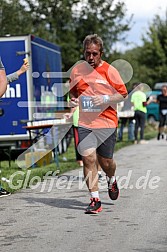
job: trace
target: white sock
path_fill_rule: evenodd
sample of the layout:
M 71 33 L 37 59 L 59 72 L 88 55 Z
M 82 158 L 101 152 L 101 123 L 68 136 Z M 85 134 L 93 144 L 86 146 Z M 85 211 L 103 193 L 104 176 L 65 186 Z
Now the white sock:
M 99 198 L 99 192 L 97 191 L 93 191 L 95 192 L 90 192 L 91 198 Z
M 115 176 L 111 176 L 113 177 L 109 178 L 109 184 L 113 184 L 111 183 L 115 182 L 116 178 Z

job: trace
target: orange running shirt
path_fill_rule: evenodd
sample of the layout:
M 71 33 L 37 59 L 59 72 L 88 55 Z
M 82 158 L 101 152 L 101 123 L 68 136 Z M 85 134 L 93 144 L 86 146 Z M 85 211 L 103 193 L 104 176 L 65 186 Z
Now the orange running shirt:
M 91 100 L 91 97 L 97 95 L 113 95 L 118 93 L 122 95 L 122 96 L 126 96 L 127 90 L 117 70 L 106 62 L 103 61 L 102 65 L 94 69 L 86 62 L 80 63 L 73 68 L 71 73 L 70 80 L 70 92 L 73 97 L 79 98 L 79 126 L 89 128 L 114 128 L 118 126 L 117 110 L 116 112 L 117 107 L 116 103 L 104 104 L 100 106 L 94 106 Z

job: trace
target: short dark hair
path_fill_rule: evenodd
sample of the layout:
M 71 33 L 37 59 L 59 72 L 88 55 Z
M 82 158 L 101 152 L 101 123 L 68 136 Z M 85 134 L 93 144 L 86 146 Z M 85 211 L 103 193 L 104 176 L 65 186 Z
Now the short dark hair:
M 86 47 L 91 44 L 94 44 L 99 45 L 101 54 L 103 51 L 103 40 L 96 34 L 89 34 L 91 35 L 87 35 L 84 40 L 83 43 L 83 47 L 85 52 Z

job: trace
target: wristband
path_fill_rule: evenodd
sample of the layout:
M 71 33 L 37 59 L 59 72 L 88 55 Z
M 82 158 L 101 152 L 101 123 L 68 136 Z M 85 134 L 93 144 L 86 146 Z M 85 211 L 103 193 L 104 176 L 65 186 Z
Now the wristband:
M 108 103 L 110 100 L 110 96 L 108 95 L 103 95 L 103 103 Z

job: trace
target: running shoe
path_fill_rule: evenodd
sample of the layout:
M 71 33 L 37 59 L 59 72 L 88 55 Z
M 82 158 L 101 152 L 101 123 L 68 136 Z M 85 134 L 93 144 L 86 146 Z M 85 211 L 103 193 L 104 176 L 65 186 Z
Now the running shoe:
M 87 214 L 97 214 L 97 213 L 102 211 L 101 202 L 99 199 L 100 198 L 91 198 L 91 200 L 90 198 L 91 202 L 87 208 L 85 212 Z
M 11 193 L 2 188 L 0 190 L 0 197 L 3 197 L 11 195 Z
M 117 199 L 119 195 L 119 191 L 116 179 L 111 185 L 108 181 L 108 193 L 111 200 L 116 200 Z

